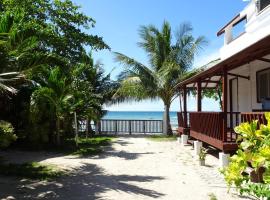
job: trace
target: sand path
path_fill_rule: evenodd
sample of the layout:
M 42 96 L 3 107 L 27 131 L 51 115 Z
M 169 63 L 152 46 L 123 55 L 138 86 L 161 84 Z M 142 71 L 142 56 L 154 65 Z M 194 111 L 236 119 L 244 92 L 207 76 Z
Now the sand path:
M 12 160 L 19 162 L 32 160 L 47 163 L 55 164 L 62 168 L 70 171 L 69 175 L 50 182 L 42 181 L 32 181 L 15 178 L 0 177 L 0 199 L 5 199 L 9 196 L 15 199 L 58 199 L 69 200 L 78 199 L 82 200 L 86 199 L 113 200 L 144 200 L 148 199 L 173 200 L 205 200 L 210 199 L 209 194 L 214 194 L 218 200 L 243 199 L 234 194 L 228 194 L 226 185 L 218 171 L 218 161 L 215 157 L 208 155 L 206 159 L 207 167 L 202 167 L 198 166 L 198 162 L 192 155 L 192 150 L 190 146 L 183 147 L 176 142 L 155 142 L 145 138 L 131 138 L 119 137 L 111 147 L 106 147 L 106 152 L 98 156 L 86 158 L 80 158 L 73 156 L 67 156 L 39 153 L 33 153 L 18 152 L 7 155 Z M 2 152 L 1 156 L 5 156 Z

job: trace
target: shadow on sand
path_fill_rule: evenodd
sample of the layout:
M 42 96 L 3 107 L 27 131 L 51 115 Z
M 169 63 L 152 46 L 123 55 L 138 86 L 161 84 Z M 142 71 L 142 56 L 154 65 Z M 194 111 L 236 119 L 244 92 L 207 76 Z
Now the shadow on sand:
M 124 192 L 136 195 L 141 195 L 149 197 L 156 198 L 165 195 L 156 191 L 143 188 L 136 185 L 137 182 L 144 183 L 151 182 L 156 180 L 160 180 L 164 179 L 163 177 L 153 176 L 141 176 L 119 175 L 110 175 L 105 173 L 102 169 L 95 165 L 91 164 L 86 164 L 77 170 L 73 173 L 65 177 L 60 178 L 54 181 L 48 182 L 44 181 L 14 180 L 3 182 L 0 176 L 0 199 L 9 197 L 10 195 L 16 199 L 61 199 L 65 200 L 70 199 L 88 199 L 92 200 L 97 199 L 108 199 L 102 197 L 102 193 L 103 193 L 109 190 L 115 190 L 120 192 Z

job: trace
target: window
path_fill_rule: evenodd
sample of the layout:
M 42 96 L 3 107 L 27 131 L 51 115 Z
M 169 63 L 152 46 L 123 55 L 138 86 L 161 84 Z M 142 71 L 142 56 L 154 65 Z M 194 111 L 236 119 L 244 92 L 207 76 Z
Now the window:
M 238 22 L 233 25 L 232 33 L 233 35 L 233 39 L 235 39 L 242 35 L 244 32 L 245 34 L 245 26 L 247 21 L 246 20 L 246 16 L 244 17 L 238 21 Z
M 259 12 L 261 11 L 269 5 L 270 5 L 270 0 L 258 0 L 257 3 L 257 8 Z
M 268 68 L 268 69 L 257 72 L 257 98 L 258 102 L 262 102 L 263 99 L 269 99 L 270 97 L 270 68 Z

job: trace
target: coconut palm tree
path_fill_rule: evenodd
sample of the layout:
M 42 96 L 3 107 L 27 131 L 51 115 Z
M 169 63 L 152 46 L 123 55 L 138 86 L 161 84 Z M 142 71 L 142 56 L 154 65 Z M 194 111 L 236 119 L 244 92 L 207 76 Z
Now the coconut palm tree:
M 54 114 L 56 131 L 56 141 L 57 145 L 60 145 L 60 123 L 64 118 L 65 114 L 70 112 L 72 107 L 73 96 L 70 90 L 70 86 L 67 80 L 67 78 L 62 75 L 59 66 L 49 71 L 48 77 L 44 77 L 44 85 L 35 90 L 32 95 L 31 100 L 31 108 L 30 108 L 32 116 L 35 120 L 38 120 L 38 117 L 41 116 L 41 112 L 49 112 Z M 47 110 L 42 109 L 44 103 Z
M 175 38 L 173 39 L 171 28 L 169 23 L 165 21 L 162 26 L 161 30 L 159 30 L 154 26 L 142 26 L 139 31 L 139 33 L 141 40 L 138 44 L 147 54 L 149 61 L 149 67 L 132 58 L 120 53 L 115 53 L 116 60 L 126 67 L 124 71 L 120 74 L 119 79 L 121 82 L 121 86 L 114 96 L 119 101 L 133 100 L 140 101 L 146 99 L 161 99 L 164 104 L 164 133 L 168 135 L 172 135 L 169 112 L 172 101 L 179 95 L 175 87 L 175 86 L 187 76 L 187 72 L 191 69 L 193 62 L 195 56 L 206 42 L 205 38 L 201 36 L 195 39 L 192 35 L 192 27 L 186 23 L 182 24 L 175 34 Z

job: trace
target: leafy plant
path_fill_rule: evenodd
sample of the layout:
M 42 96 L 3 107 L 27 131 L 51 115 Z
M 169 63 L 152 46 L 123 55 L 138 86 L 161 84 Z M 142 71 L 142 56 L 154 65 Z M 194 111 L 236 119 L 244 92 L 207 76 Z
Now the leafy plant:
M 218 200 L 215 194 L 213 193 L 212 193 L 208 194 L 208 195 L 210 199 L 211 200 Z
M 0 121 L 0 147 L 1 149 L 6 148 L 14 141 L 18 138 L 17 137 L 14 133 L 13 135 L 14 129 L 11 124 L 5 121 Z
M 207 149 L 203 147 L 200 148 L 199 156 L 199 160 L 205 160 L 207 153 Z
M 240 124 L 235 130 L 239 135 L 239 140 L 240 142 L 239 149 L 236 154 L 231 157 L 231 161 L 228 167 L 224 168 L 222 172 L 229 187 L 235 185 L 243 195 L 245 193 L 256 196 L 258 198 L 264 197 L 269 198 L 270 171 L 270 113 L 264 113 L 267 120 L 267 125 L 260 125 L 259 130 L 257 121 L 248 122 Z M 245 172 L 250 165 L 254 170 L 253 174 L 258 175 L 263 172 L 263 179 L 262 183 L 253 183 L 252 178 L 249 174 Z

